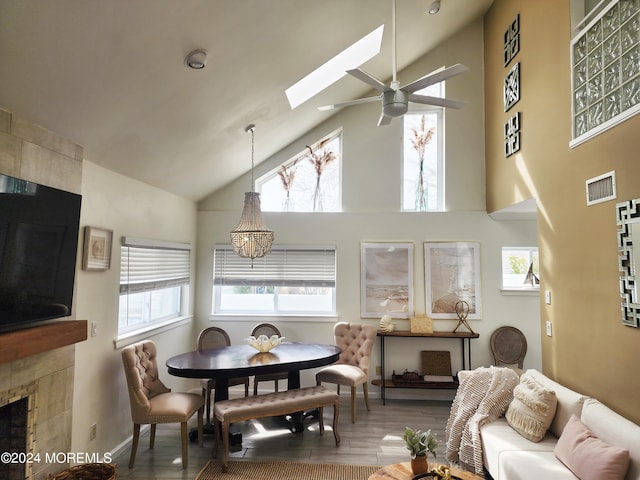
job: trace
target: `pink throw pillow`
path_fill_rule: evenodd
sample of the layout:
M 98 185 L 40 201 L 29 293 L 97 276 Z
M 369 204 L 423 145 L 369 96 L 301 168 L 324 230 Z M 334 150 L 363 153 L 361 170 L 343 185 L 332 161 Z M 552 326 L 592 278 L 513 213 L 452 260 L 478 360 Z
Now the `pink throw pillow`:
M 576 416 L 572 415 L 564 429 L 554 449 L 555 456 L 564 464 L 581 480 L 606 480 L 624 479 L 629 465 L 629 451 L 609 445 L 595 436 Z

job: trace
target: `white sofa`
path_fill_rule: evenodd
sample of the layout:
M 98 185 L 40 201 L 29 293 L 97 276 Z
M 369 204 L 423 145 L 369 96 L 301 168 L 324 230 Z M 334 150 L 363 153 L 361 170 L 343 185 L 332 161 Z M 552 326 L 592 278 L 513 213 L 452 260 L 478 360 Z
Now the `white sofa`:
M 540 383 L 556 393 L 557 407 L 550 427 L 543 439 L 536 443 L 525 438 L 511 427 L 504 416 L 483 425 L 480 429 L 484 467 L 494 480 L 534 480 L 547 479 L 558 480 L 569 479 L 574 480 L 578 478 L 554 455 L 554 449 L 567 423 L 573 414 L 580 418 L 581 422 L 601 440 L 610 445 L 629 450 L 630 461 L 625 480 L 640 480 L 640 427 L 613 411 L 597 400 L 569 389 L 550 379 L 538 371 L 531 369 L 527 371 Z M 458 378 L 462 382 L 472 371 L 461 371 Z

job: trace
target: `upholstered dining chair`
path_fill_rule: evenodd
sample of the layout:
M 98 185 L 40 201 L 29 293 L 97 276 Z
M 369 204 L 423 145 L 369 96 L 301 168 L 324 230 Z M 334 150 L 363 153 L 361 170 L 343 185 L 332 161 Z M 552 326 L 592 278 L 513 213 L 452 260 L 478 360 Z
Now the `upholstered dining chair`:
M 224 329 L 217 327 L 209 327 L 202 330 L 199 335 L 197 341 L 197 350 L 201 350 L 222 348 L 231 345 L 231 341 L 229 335 Z M 215 389 L 216 379 L 201 379 L 202 395 L 205 400 L 206 406 L 206 424 L 210 425 L 211 395 L 212 391 Z M 248 396 L 249 388 L 249 376 L 244 377 L 230 378 L 228 381 L 228 386 L 244 385 L 245 397 Z
M 150 340 L 146 340 L 126 347 L 122 351 L 122 357 L 129 394 L 132 420 L 134 425 L 129 467 L 133 469 L 138 444 L 141 424 L 151 424 L 150 439 L 150 448 L 154 448 L 156 425 L 162 423 L 181 423 L 182 463 L 183 469 L 188 467 L 188 447 L 187 422 L 197 411 L 198 443 L 201 448 L 203 444 L 203 416 L 204 402 L 202 397 L 196 394 L 189 393 L 173 392 L 163 384 L 158 375 L 156 344 Z
M 341 385 L 349 386 L 351 390 L 351 411 L 352 423 L 356 422 L 356 386 L 362 383 L 366 408 L 370 411 L 367 383 L 370 365 L 370 356 L 377 333 L 377 328 L 373 325 L 338 322 L 334 328 L 335 343 L 342 350 L 337 362 L 327 367 L 322 368 L 316 375 L 316 381 L 318 386 L 324 382 L 337 384 L 339 394 Z
M 490 346 L 496 366 L 510 366 L 517 365 L 519 369 L 523 369 L 523 362 L 527 352 L 527 343 L 526 338 L 522 332 L 515 327 L 509 326 L 503 326 L 496 329 L 492 334 L 490 338 Z
M 257 395 L 259 382 L 274 381 L 274 388 L 275 392 L 279 392 L 279 380 L 287 380 L 289 375 L 285 372 L 280 373 L 257 375 L 254 377 L 253 392 L 253 396 Z M 260 335 L 265 335 L 270 338 L 273 335 L 281 336 L 279 329 L 275 326 L 269 323 L 261 323 L 253 328 L 251 335 L 257 338 Z

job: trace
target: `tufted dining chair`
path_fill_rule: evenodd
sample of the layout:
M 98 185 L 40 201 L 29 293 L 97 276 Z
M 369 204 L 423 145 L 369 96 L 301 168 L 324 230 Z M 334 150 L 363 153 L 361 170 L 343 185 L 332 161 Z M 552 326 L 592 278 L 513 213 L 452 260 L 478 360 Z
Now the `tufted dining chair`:
M 527 343 L 526 338 L 522 332 L 515 327 L 509 326 L 503 326 L 496 329 L 492 334 L 490 338 L 490 346 L 496 366 L 508 366 L 517 365 L 519 369 L 523 369 L 523 364 L 527 351 Z
M 279 373 L 257 375 L 254 377 L 253 396 L 257 395 L 259 382 L 274 381 L 274 388 L 275 392 L 279 392 L 279 380 L 288 380 L 288 374 L 284 371 Z M 275 325 L 268 323 L 261 323 L 253 328 L 251 335 L 257 338 L 260 335 L 265 335 L 270 338 L 273 335 L 282 336 L 279 330 Z
M 173 392 L 163 384 L 158 375 L 157 360 L 157 351 L 154 341 L 146 340 L 126 347 L 122 351 L 122 358 L 129 394 L 132 420 L 134 425 L 129 467 L 133 469 L 138 444 L 141 424 L 151 424 L 150 439 L 150 449 L 154 447 L 156 427 L 159 423 L 181 423 L 182 461 L 183 469 L 188 467 L 187 444 L 187 421 L 197 412 L 199 447 L 203 446 L 203 417 L 204 401 L 200 395 L 189 393 Z
M 366 408 L 370 411 L 367 382 L 371 360 L 370 356 L 377 333 L 377 328 L 372 325 L 338 322 L 334 328 L 335 343 L 342 350 L 337 362 L 327 367 L 322 368 L 316 375 L 316 381 L 318 386 L 324 382 L 337 384 L 339 394 L 341 385 L 349 386 L 351 390 L 351 411 L 352 423 L 356 422 L 356 386 L 362 383 Z
M 231 345 L 231 341 L 229 335 L 224 329 L 217 327 L 209 327 L 202 330 L 199 335 L 197 341 L 197 348 L 199 352 L 201 350 L 222 348 Z M 216 388 L 216 379 L 201 379 L 202 395 L 206 403 L 206 424 L 210 425 L 211 395 L 212 391 Z M 244 377 L 228 378 L 228 386 L 244 385 L 245 397 L 248 396 L 249 382 L 249 376 Z

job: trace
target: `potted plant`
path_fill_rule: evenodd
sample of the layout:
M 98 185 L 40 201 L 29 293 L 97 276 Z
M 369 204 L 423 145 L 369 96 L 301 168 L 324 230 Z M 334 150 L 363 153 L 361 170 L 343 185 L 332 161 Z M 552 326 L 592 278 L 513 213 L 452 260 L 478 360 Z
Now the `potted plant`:
M 438 445 L 435 435 L 429 430 L 424 431 L 417 429 L 413 429 L 409 427 L 405 427 L 405 431 L 403 437 L 405 441 L 406 447 L 411 453 L 412 458 L 411 463 L 412 470 L 415 475 L 428 472 L 428 465 L 427 456 L 428 452 L 432 453 L 435 458 L 436 454 L 436 449 Z

